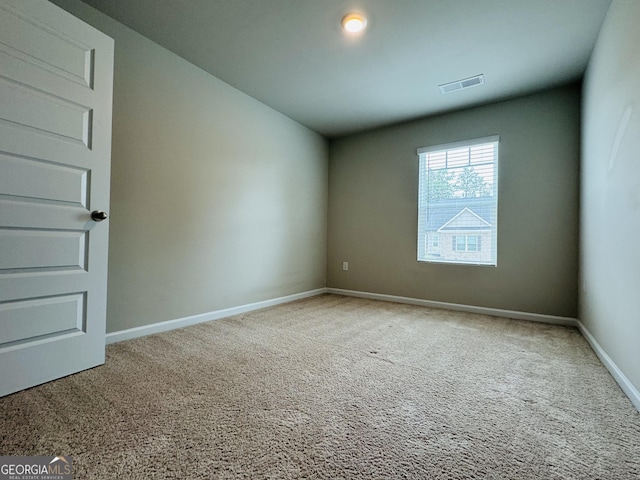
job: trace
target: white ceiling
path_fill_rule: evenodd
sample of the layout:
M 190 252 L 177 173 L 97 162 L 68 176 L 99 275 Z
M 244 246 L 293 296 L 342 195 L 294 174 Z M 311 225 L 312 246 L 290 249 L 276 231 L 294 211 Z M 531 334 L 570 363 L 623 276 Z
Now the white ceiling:
M 579 80 L 582 75 L 611 0 L 83 0 L 91 5 L 242 91 L 327 137 L 333 137 L 392 123 L 507 98 Z M 341 17 L 352 9 L 364 12 L 369 19 L 365 34 L 355 39 L 342 33 L 339 24 Z M 485 85 L 445 95 L 439 92 L 438 85 L 481 73 L 485 76 Z

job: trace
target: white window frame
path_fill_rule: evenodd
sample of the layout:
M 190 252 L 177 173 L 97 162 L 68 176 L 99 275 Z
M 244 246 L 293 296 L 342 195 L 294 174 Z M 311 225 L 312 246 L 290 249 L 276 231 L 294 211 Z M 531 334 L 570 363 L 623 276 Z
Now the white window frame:
M 499 145 L 500 139 L 499 134 L 485 137 L 419 148 L 417 152 L 420 162 L 419 174 L 418 203 L 418 243 L 417 260 L 421 263 L 438 263 L 459 265 L 488 266 L 497 267 L 498 253 L 497 241 L 498 233 L 498 221 L 497 217 L 499 196 L 498 195 Z M 491 234 L 490 247 L 492 251 L 491 261 L 479 261 L 475 259 L 464 260 L 466 259 L 445 260 L 441 256 L 434 258 L 429 258 L 427 249 L 421 247 L 421 239 L 427 234 L 426 225 L 426 210 L 428 202 L 427 187 L 427 168 L 426 161 L 427 153 L 446 151 L 490 143 L 494 143 L 493 180 L 493 190 L 492 195 L 495 199 L 495 225 L 491 226 Z M 465 251 L 452 249 L 455 253 L 482 253 L 482 245 L 484 241 L 481 234 L 472 234 L 479 237 L 481 247 L 472 251 L 468 250 L 467 238 L 465 241 Z M 473 163 L 470 156 L 468 166 L 482 165 Z M 457 165 L 453 167 L 446 166 L 445 168 L 464 168 Z M 472 233 L 464 233 L 463 235 L 469 235 Z M 442 237 L 439 244 L 443 244 Z M 454 231 L 449 233 L 457 235 Z
M 481 251 L 481 240 L 482 236 L 477 234 L 454 234 L 452 237 L 452 250 L 456 252 L 466 252 L 475 253 Z M 475 245 L 474 249 L 470 249 L 469 246 L 470 245 L 469 240 L 470 236 L 476 239 Z M 458 249 L 458 238 L 464 238 L 464 249 Z

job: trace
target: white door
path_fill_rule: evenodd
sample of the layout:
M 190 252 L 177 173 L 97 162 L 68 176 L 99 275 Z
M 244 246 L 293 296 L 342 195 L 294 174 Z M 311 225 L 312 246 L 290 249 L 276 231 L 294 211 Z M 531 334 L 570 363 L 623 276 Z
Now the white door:
M 0 0 L 0 396 L 4 395 L 104 363 L 108 235 L 108 221 L 92 221 L 92 210 L 108 211 L 109 191 L 113 65 L 113 40 L 45 0 Z

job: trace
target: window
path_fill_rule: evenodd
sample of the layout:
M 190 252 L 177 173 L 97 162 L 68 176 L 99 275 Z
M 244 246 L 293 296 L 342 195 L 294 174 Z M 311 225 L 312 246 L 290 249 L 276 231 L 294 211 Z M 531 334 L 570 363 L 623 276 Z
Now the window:
M 482 265 L 497 265 L 497 209 L 498 187 L 498 136 L 484 138 L 418 149 L 420 164 L 419 176 L 418 261 Z M 432 242 L 419 241 L 428 237 Z
M 480 252 L 481 236 L 477 235 L 453 235 L 452 248 L 455 251 Z

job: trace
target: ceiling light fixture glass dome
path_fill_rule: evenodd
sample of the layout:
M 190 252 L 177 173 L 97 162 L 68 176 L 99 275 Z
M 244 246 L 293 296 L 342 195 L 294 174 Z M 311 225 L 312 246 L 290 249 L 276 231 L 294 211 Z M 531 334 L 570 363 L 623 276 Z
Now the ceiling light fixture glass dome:
M 342 21 L 342 25 L 345 31 L 349 33 L 358 33 L 363 31 L 366 27 L 367 23 L 367 19 L 362 15 L 358 13 L 349 13 L 343 17 Z

